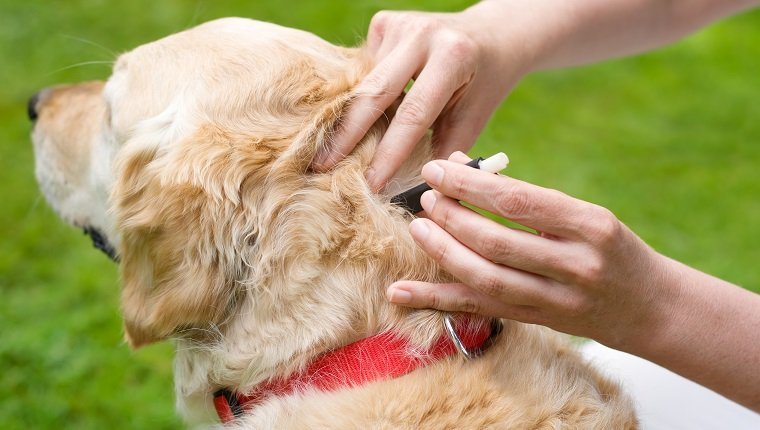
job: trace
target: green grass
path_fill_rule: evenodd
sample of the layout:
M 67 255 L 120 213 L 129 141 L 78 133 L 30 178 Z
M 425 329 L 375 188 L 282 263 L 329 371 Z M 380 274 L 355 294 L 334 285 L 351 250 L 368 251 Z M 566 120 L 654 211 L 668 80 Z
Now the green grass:
M 249 16 L 311 31 L 335 43 L 354 44 L 364 33 L 372 14 L 381 8 L 458 9 L 466 4 L 460 1 L 392 2 L 360 1 L 356 2 L 152 1 L 85 0 L 58 2 L 0 0 L 0 257 L 0 427 L 7 429 L 46 428 L 181 428 L 174 414 L 170 345 L 164 343 L 133 352 L 123 344 L 118 309 L 118 281 L 115 266 L 89 245 L 87 238 L 57 220 L 41 198 L 35 184 L 24 102 L 39 88 L 60 82 L 107 78 L 109 64 L 71 65 L 92 61 L 112 61 L 115 53 L 218 16 Z M 760 181 L 756 172 L 760 164 L 760 77 L 760 13 L 756 12 L 720 23 L 678 44 L 648 55 L 577 69 L 538 74 L 525 79 L 496 114 L 472 153 L 486 154 L 505 149 L 513 161 L 509 174 L 607 206 L 658 251 L 754 291 L 760 291 L 760 223 Z

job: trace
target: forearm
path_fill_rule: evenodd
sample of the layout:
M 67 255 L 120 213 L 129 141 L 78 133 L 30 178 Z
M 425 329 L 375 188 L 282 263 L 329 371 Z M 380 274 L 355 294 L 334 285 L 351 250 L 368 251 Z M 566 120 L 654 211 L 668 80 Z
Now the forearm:
M 489 31 L 492 42 L 498 46 L 513 46 L 517 37 L 524 48 L 526 53 L 519 60 L 530 64 L 528 71 L 564 67 L 585 64 L 605 59 L 638 53 L 670 43 L 715 20 L 759 4 L 757 0 L 536 0 L 486 0 L 471 7 L 466 12 L 476 16 Z
M 388 295 L 392 302 L 414 307 L 470 312 L 548 326 L 558 331 L 594 339 L 608 346 L 650 360 L 760 412 L 760 296 L 663 256 L 648 246 L 608 210 L 549 189 L 463 166 L 469 158 L 456 152 L 449 161 L 432 161 L 422 169 L 422 178 L 435 189 L 423 195 L 421 201 L 427 217 L 414 220 L 410 226 L 410 234 L 424 250 L 460 282 L 449 284 L 401 281 L 389 286 Z M 543 233 L 538 235 L 503 226 L 461 205 L 462 201 Z
M 662 284 L 656 290 L 663 293 L 656 309 L 652 309 L 651 327 L 642 327 L 636 336 L 631 337 L 627 345 L 615 345 L 621 349 L 650 360 L 718 392 L 756 411 L 760 411 L 760 296 L 664 257 L 662 261 L 664 274 L 660 277 Z

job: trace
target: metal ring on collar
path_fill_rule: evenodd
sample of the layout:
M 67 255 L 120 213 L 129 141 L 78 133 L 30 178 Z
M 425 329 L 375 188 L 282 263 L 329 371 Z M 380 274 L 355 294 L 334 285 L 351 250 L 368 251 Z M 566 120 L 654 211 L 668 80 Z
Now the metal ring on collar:
M 444 314 L 443 322 L 446 333 L 452 342 L 465 359 L 469 360 L 479 356 L 494 343 L 495 339 L 503 331 L 503 325 L 501 319 L 491 319 L 491 332 L 489 336 L 482 345 L 476 348 L 468 349 L 454 328 L 453 315 L 449 313 Z
M 475 354 L 471 353 L 464 344 L 454 328 L 453 321 L 453 316 L 449 313 L 444 314 L 443 323 L 447 334 L 459 352 L 463 355 L 465 359 L 469 360 L 474 358 Z

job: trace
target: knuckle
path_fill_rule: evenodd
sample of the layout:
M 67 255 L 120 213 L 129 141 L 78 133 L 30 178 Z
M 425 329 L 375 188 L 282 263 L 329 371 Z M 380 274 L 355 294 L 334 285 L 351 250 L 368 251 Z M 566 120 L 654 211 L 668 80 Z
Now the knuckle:
M 452 197 L 456 198 L 461 199 L 466 195 L 469 188 L 468 182 L 465 176 L 453 172 L 447 171 L 445 178 L 446 184 L 447 182 L 447 187 L 450 191 Z
M 622 225 L 614 214 L 608 209 L 594 205 L 591 210 L 591 213 L 589 217 L 588 228 L 589 239 L 594 243 L 603 247 L 612 246 L 620 236 Z
M 496 208 L 500 215 L 510 217 L 521 218 L 531 212 L 531 202 L 525 189 L 524 185 L 519 182 L 503 186 L 497 190 L 497 197 L 495 201 Z
M 565 284 L 570 285 L 585 287 L 593 284 L 601 270 L 598 262 L 589 262 L 587 257 L 569 258 L 553 266 L 557 272 L 557 280 Z
M 434 291 L 428 291 L 425 302 L 428 303 L 431 308 L 435 309 L 439 309 L 443 310 L 446 306 L 446 301 L 438 294 Z
M 483 293 L 491 297 L 496 297 L 500 296 L 504 287 L 502 280 L 499 276 L 493 274 L 487 273 L 477 275 L 474 285 Z
M 507 241 L 501 234 L 493 231 L 483 231 L 478 239 L 478 248 L 480 253 L 493 261 L 494 260 L 504 261 L 509 260 L 512 254 L 512 250 Z
M 448 244 L 443 243 L 435 246 L 431 253 L 432 256 L 435 261 L 445 266 L 449 259 L 450 251 Z
M 442 26 L 442 22 L 439 18 L 426 15 L 416 15 L 416 19 L 414 21 L 414 26 L 418 34 L 427 35 L 434 31 L 438 29 Z
M 592 306 L 591 302 L 584 297 L 578 296 L 573 295 L 566 298 L 561 305 L 564 311 L 565 316 L 573 318 L 579 318 L 584 316 L 590 313 Z
M 477 53 L 478 47 L 474 40 L 467 35 L 458 31 L 449 30 L 441 32 L 441 42 L 442 46 L 446 51 L 449 57 L 453 60 L 464 62 L 473 58 Z
M 409 126 L 415 126 L 425 127 L 429 126 L 425 106 L 419 101 L 413 98 L 406 98 L 397 111 L 395 120 L 402 125 Z
M 607 269 L 606 267 L 605 260 L 599 256 L 593 255 L 577 265 L 575 271 L 575 284 L 590 286 L 602 284 L 604 281 Z
M 382 73 L 372 73 L 363 80 L 360 92 L 364 95 L 370 96 L 374 98 L 380 98 L 389 93 L 391 88 L 391 84 L 387 77 Z
M 575 267 L 575 262 L 573 256 L 562 253 L 557 253 L 547 252 L 540 256 L 543 266 L 553 268 L 561 276 L 572 273 Z
M 451 211 L 446 205 L 440 204 L 435 204 L 432 209 L 432 213 L 430 214 L 439 224 L 443 229 L 448 231 L 451 227 Z
M 480 303 L 476 301 L 473 297 L 466 296 L 459 299 L 455 307 L 457 311 L 468 313 L 480 313 L 481 309 Z
M 385 11 L 380 11 L 375 13 L 371 19 L 369 27 L 369 33 L 372 34 L 382 35 L 387 27 L 389 20 L 393 14 L 393 12 Z

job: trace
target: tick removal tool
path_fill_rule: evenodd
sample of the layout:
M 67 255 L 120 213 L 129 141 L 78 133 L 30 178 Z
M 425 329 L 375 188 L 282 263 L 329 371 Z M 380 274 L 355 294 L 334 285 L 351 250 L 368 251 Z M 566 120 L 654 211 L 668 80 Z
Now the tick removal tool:
M 417 213 L 423 210 L 420 201 L 422 194 L 427 191 L 433 189 L 426 183 L 424 183 L 396 195 L 391 198 L 391 203 L 398 204 L 406 209 L 413 214 Z M 470 161 L 465 165 L 491 173 L 497 173 L 507 167 L 509 160 L 505 153 L 501 152 L 486 159 L 479 157 Z

